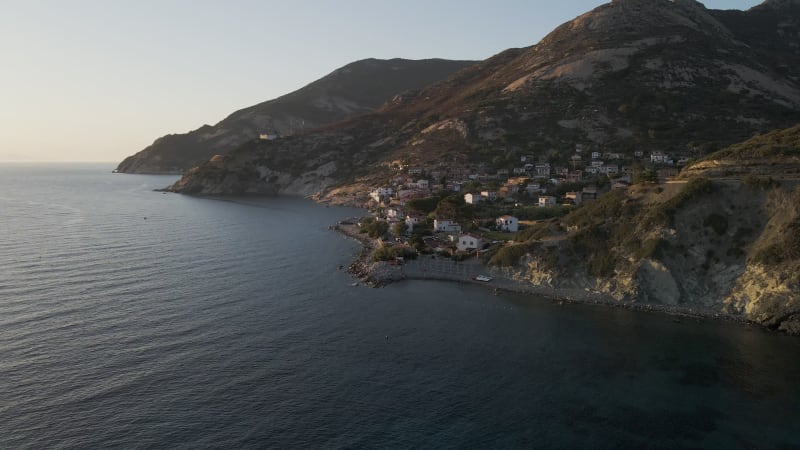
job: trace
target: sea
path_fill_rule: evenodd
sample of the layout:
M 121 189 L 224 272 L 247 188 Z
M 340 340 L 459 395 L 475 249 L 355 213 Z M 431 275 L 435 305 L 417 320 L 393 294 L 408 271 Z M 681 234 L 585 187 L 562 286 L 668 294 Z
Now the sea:
M 359 245 L 329 229 L 337 221 L 364 213 L 360 210 L 319 205 L 300 198 L 280 197 L 207 199 L 154 191 L 176 180 L 174 176 L 112 174 L 113 164 L 1 164 L 0 169 L 0 449 L 403 448 L 800 448 L 800 340 L 751 326 L 602 307 L 574 305 L 452 282 L 408 281 L 377 288 L 358 285 L 343 269 L 359 251 Z

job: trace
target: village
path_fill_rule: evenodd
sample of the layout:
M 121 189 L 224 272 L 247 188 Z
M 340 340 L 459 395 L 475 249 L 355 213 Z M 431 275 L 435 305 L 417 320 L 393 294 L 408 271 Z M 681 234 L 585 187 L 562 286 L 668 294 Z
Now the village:
M 449 258 L 459 261 L 479 256 L 493 247 L 514 241 L 524 229 L 541 221 L 560 217 L 613 189 L 622 189 L 639 182 L 662 183 L 677 175 L 680 168 L 690 161 L 686 155 L 672 155 L 657 151 L 647 154 L 639 150 L 629 155 L 613 152 L 586 151 L 582 145 L 576 145 L 574 154 L 569 159 L 568 165 L 555 165 L 530 155 L 519 156 L 516 167 L 487 169 L 487 164 L 440 163 L 434 166 L 412 165 L 396 162 L 392 164 L 393 174 L 385 185 L 371 187 L 366 205 L 371 215 L 356 222 L 360 233 L 381 241 L 373 255 L 374 261 L 388 261 L 399 265 L 405 259 L 424 254 Z

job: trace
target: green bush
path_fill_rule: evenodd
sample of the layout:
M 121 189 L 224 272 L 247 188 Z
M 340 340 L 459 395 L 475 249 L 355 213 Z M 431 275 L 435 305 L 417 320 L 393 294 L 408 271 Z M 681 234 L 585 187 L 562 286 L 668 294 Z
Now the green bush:
M 417 259 L 417 251 L 407 246 L 390 246 L 386 245 L 377 249 L 373 255 L 373 261 L 391 261 L 398 257 L 402 257 L 406 259 Z
M 361 221 L 360 229 L 361 233 L 366 233 L 370 237 L 374 238 L 378 238 L 384 236 L 388 232 L 389 228 L 389 224 L 384 221 L 378 221 L 372 218 L 368 218 Z

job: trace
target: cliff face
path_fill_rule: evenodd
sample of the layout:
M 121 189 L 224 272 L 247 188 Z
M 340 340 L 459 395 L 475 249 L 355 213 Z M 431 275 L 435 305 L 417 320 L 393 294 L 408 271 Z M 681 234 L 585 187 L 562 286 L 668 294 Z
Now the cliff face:
M 746 12 L 708 10 L 695 1 L 643 0 L 615 0 L 560 26 L 535 46 L 504 51 L 420 92 L 398 96 L 377 111 L 289 139 L 266 143 L 249 143 L 228 153 L 225 160 L 196 170 L 173 188 L 177 191 L 201 193 L 242 191 L 298 191 L 297 185 L 277 182 L 266 188 L 262 184 L 271 182 L 256 167 L 268 167 L 271 171 L 314 180 L 300 191 L 309 192 L 320 187 L 318 195 L 333 199 L 342 191 L 330 188 L 361 182 L 377 182 L 387 176 L 386 168 L 393 160 L 432 167 L 458 163 L 481 164 L 489 170 L 510 166 L 518 155 L 534 154 L 542 159 L 565 162 L 577 145 L 628 154 L 637 150 L 691 153 L 694 157 L 770 130 L 787 127 L 800 121 L 800 48 L 791 37 L 800 36 L 800 16 L 793 4 L 766 4 Z M 221 184 L 220 169 L 239 175 Z M 320 166 L 329 173 L 320 177 Z
M 159 138 L 150 146 L 121 162 L 116 170 L 126 173 L 181 173 L 192 166 L 203 163 L 214 155 L 223 153 L 257 137 L 261 134 L 289 135 L 338 121 L 348 117 L 373 111 L 394 95 L 409 90 L 420 89 L 434 82 L 444 79 L 474 62 L 434 59 L 417 61 L 398 59 L 386 60 L 368 59 L 349 64 L 295 92 L 235 112 L 214 126 L 207 125 L 185 134 L 172 134 Z

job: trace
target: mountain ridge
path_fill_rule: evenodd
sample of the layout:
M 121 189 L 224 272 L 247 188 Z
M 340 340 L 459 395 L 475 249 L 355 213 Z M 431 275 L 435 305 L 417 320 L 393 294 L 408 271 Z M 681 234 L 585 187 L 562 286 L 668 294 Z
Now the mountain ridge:
M 215 125 L 204 125 L 188 133 L 172 134 L 158 138 L 150 146 L 122 161 L 117 168 L 118 173 L 181 173 L 192 166 L 206 161 L 214 155 L 222 153 L 262 134 L 281 135 L 292 134 L 341 120 L 347 117 L 373 111 L 394 95 L 410 89 L 419 89 L 432 82 L 446 77 L 474 62 L 439 59 L 410 60 L 399 58 L 384 60 L 369 58 L 348 64 L 293 92 L 231 113 Z
M 174 190 L 192 193 L 241 193 L 282 192 L 329 197 L 332 186 L 361 181 L 372 184 L 387 174 L 380 168 L 392 160 L 404 160 L 412 164 L 441 164 L 454 158 L 499 169 L 519 154 L 534 153 L 541 159 L 565 160 L 577 145 L 601 149 L 614 149 L 629 155 L 639 149 L 683 152 L 693 158 L 764 132 L 793 125 L 800 120 L 800 48 L 784 37 L 800 33 L 799 16 L 764 8 L 741 11 L 711 11 L 695 1 L 643 0 L 618 0 L 598 7 L 560 26 L 534 46 L 503 51 L 421 91 L 399 97 L 373 113 L 321 128 L 318 132 L 276 142 L 251 142 L 192 172 L 174 186 Z M 292 184 L 267 182 L 280 172 Z M 296 181 L 303 172 L 315 181 L 304 184 Z M 324 165 L 325 176 L 316 170 Z M 293 176 L 284 171 L 292 166 Z

